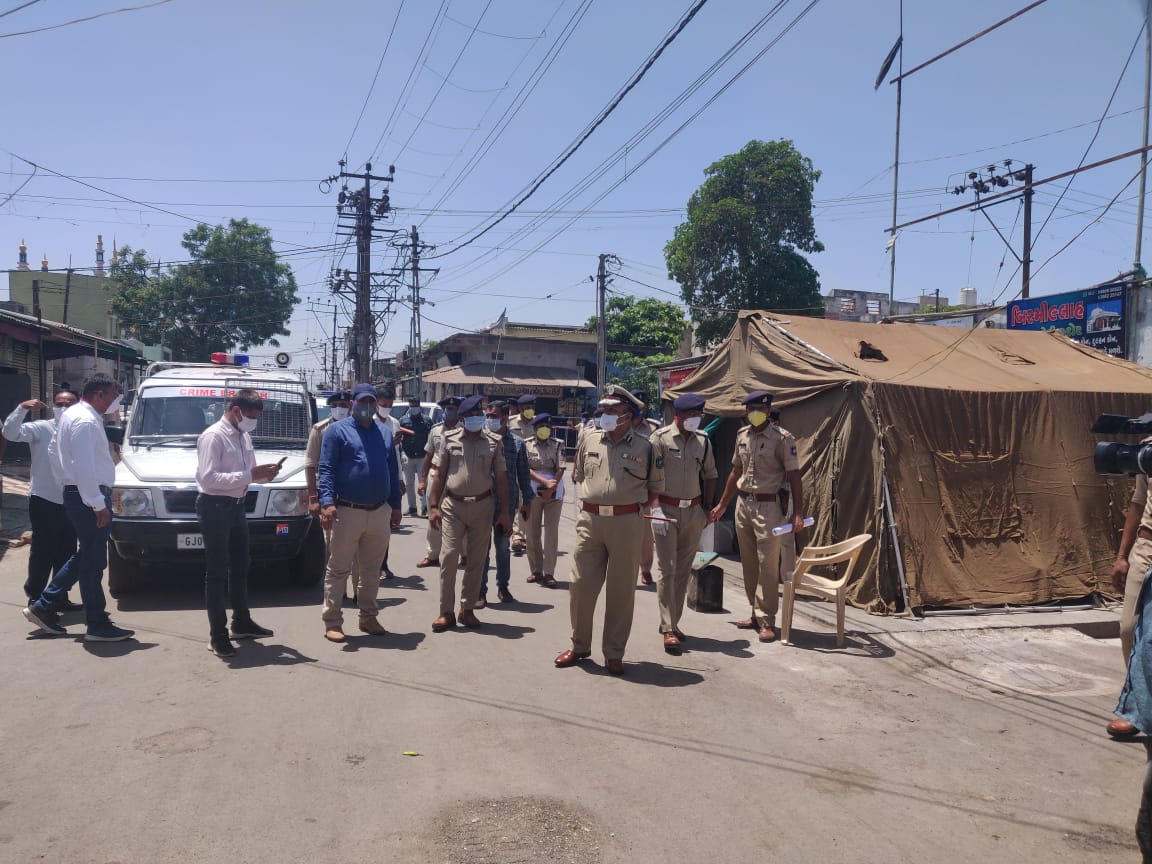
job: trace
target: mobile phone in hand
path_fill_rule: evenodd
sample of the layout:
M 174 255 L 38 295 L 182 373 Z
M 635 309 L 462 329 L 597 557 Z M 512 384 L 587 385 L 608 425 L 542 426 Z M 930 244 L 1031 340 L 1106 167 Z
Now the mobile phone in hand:
M 286 456 L 277 461 L 277 467 L 282 467 L 288 457 Z

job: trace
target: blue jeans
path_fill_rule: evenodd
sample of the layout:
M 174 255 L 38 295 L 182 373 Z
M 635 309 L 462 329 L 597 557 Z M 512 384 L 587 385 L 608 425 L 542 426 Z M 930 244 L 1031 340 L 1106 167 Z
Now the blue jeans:
M 71 588 L 78 583 L 88 628 L 110 622 L 102 582 L 103 572 L 107 564 L 107 547 L 111 531 L 111 523 L 102 528 L 97 527 L 95 512 L 83 502 L 78 491 L 66 490 L 63 494 L 65 511 L 74 528 L 78 543 L 78 549 L 55 575 L 49 585 L 33 606 L 34 610 L 55 612 L 59 603 L 64 599 Z M 110 509 L 110 491 L 104 490 L 105 508 Z
M 205 589 L 206 606 L 211 638 L 228 636 L 226 598 L 231 602 L 234 623 L 244 624 L 251 620 L 248 602 L 249 535 L 244 498 L 198 494 L 196 501 L 196 510 L 204 543 L 206 568 Z
M 496 582 L 498 587 L 507 589 L 510 579 L 510 535 L 494 525 L 492 533 L 492 543 L 489 549 L 489 554 L 486 558 L 481 584 L 480 593 L 485 594 L 487 590 L 492 548 L 495 547 L 496 570 Z

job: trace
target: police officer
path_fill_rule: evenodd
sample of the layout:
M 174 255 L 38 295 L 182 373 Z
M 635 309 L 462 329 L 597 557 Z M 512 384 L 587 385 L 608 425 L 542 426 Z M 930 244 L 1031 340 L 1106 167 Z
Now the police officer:
M 717 472 L 712 447 L 707 437 L 698 431 L 705 407 L 705 399 L 695 394 L 683 394 L 673 401 L 674 422 L 657 430 L 650 439 L 657 460 L 663 462 L 665 486 L 658 499 L 671 522 L 663 534 L 656 532 L 655 551 L 658 564 L 657 596 L 660 613 L 660 625 L 665 651 L 674 655 L 680 654 L 684 636 L 678 626 L 683 611 L 692 565 L 708 515 L 704 508 L 714 500 Z
M 640 573 L 641 583 L 646 586 L 653 584 L 652 569 L 655 557 L 654 552 L 653 523 L 646 519 L 642 529 L 640 565 Z M 646 417 L 642 411 L 633 417 L 633 433 L 649 440 L 660 425 L 655 421 Z M 641 403 L 646 404 L 647 400 L 646 393 L 641 390 L 630 390 L 631 395 Z
M 803 493 L 795 440 L 790 433 L 771 425 L 769 416 L 773 395 L 766 390 L 752 391 L 743 401 L 749 425 L 739 430 L 731 471 L 720 501 L 710 514 L 710 521 L 715 522 L 722 517 L 733 497 L 739 494 L 735 519 L 746 593 L 752 612 L 750 618 L 736 623 L 740 629 L 758 629 L 760 642 L 775 641 L 775 617 L 779 607 L 780 541 L 772 532 L 784 519 L 777 493 L 786 478 L 790 487 L 794 513 L 792 520 L 793 532 L 803 530 Z
M 574 457 L 573 478 L 580 486 L 581 507 L 577 520 L 572 579 L 569 590 L 572 629 L 571 646 L 553 660 L 557 667 L 571 667 L 590 656 L 594 611 L 601 589 L 606 585 L 605 618 L 602 643 L 606 671 L 616 675 L 624 674 L 623 657 L 632 625 L 635 596 L 634 582 L 640 556 L 641 508 L 646 502 L 655 518 L 664 519 L 659 499 L 664 483 L 662 464 L 656 459 L 651 443 L 633 431 L 633 419 L 644 410 L 644 404 L 623 387 L 609 385 L 600 404 L 604 410 L 601 420 L 601 431 L 587 434 Z M 664 531 L 665 524 L 657 521 L 655 531 Z
M 472 629 L 481 627 L 474 611 L 479 595 L 482 570 L 486 559 L 490 533 L 493 529 L 493 506 L 499 507 L 496 523 L 506 532 L 511 532 L 511 516 L 508 509 L 507 475 L 501 439 L 486 430 L 482 395 L 464 398 L 459 407 L 460 426 L 445 433 L 433 461 L 436 471 L 429 493 L 429 520 L 444 532 L 441 554 L 440 616 L 432 623 L 433 632 L 443 632 L 459 624 Z M 463 553 L 467 560 L 461 588 L 459 618 L 453 613 L 458 562 Z M 497 502 L 492 502 L 494 488 Z
M 523 441 L 531 440 L 535 433 L 535 427 L 531 424 L 536 415 L 536 406 L 537 396 L 533 394 L 523 394 L 515 402 L 519 413 L 509 419 L 509 428 L 513 435 Z M 515 515 L 514 527 L 511 537 L 511 552 L 517 556 L 523 555 L 527 549 L 525 519 L 518 511 Z
M 458 407 L 462 399 L 457 396 L 447 396 L 438 403 L 444 410 L 444 420 L 431 428 L 425 449 L 418 492 L 427 503 L 427 490 L 430 477 L 434 477 L 435 473 L 432 462 L 444 433 L 456 427 L 458 422 Z M 417 568 L 438 567 L 442 541 L 442 532 L 429 521 L 426 531 L 426 548 L 425 557 L 416 564 Z
M 564 469 L 563 446 L 552 434 L 550 414 L 542 413 L 535 416 L 532 422 L 536 433 L 524 442 L 524 450 L 531 479 L 537 492 L 530 506 L 526 534 L 530 572 L 528 580 L 550 588 L 557 587 L 554 576 L 557 557 L 559 523 L 563 508 L 563 489 L 561 483 Z

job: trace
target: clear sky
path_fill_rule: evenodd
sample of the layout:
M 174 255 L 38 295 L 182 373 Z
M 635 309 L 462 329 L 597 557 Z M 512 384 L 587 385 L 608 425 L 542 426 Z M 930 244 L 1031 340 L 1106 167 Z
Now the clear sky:
M 786 33 L 811 0 L 790 0 L 694 94 L 677 99 L 776 5 L 762 0 L 710 0 L 578 152 L 512 216 L 466 248 L 456 248 L 544 172 L 610 101 L 693 4 L 687 0 L 182 0 L 42 32 L 7 36 L 147 0 L 43 0 L 5 16 L 25 0 L 0 2 L 0 80 L 5 108 L 0 136 L 0 256 L 13 268 L 22 237 L 34 268 L 45 253 L 52 268 L 92 266 L 97 232 L 166 261 L 183 259 L 180 237 L 198 219 L 214 224 L 242 216 L 268 227 L 297 276 L 303 299 L 283 340 L 298 366 L 317 369 L 332 328 L 327 277 L 333 266 L 355 267 L 354 254 L 338 263 L 334 254 L 335 190 L 325 196 L 318 183 L 346 154 L 350 168 L 396 166 L 391 228 L 418 228 L 441 272 L 427 283 L 423 336 L 431 339 L 489 324 L 506 308 L 512 321 L 583 323 L 593 312 L 597 254 L 612 252 L 625 262 L 613 290 L 671 300 L 662 251 L 708 164 L 753 139 L 790 138 L 823 174 L 816 191 L 816 226 L 827 251 L 812 257 L 823 289 L 889 290 L 884 228 L 890 225 L 895 87 L 872 83 L 899 30 L 899 0 L 820 0 Z M 946 191 L 963 172 L 1008 158 L 1035 163 L 1037 180 L 1079 164 L 1114 93 L 1087 162 L 1140 147 L 1144 69 L 1140 0 L 1051 0 L 905 82 L 900 180 L 902 221 L 963 203 Z M 1063 182 L 1036 189 L 1033 296 L 1089 286 L 1131 268 L 1135 236 L 1138 160 L 1130 159 L 1078 176 L 1055 209 Z M 938 289 L 955 303 L 960 287 L 974 285 L 982 301 L 1013 299 L 1020 287 L 1014 258 L 982 215 L 963 212 L 908 229 L 900 235 L 896 297 L 907 300 Z M 1026 5 L 1026 0 L 903 0 L 906 70 Z M 1023 224 L 1017 202 L 987 212 L 1018 248 Z M 382 340 L 383 355 L 408 343 L 409 312 L 401 307 Z M 20 156 L 104 191 L 39 170 L 34 177 Z M 717 97 L 724 83 L 778 38 L 744 75 Z M 373 266 L 392 267 L 394 254 L 380 241 Z M 665 144 L 667 138 L 715 96 L 715 100 Z

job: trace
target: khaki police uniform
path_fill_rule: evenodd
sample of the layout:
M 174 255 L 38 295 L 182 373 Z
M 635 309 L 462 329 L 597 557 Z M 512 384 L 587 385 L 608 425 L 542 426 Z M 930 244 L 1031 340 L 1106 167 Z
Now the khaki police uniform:
M 649 441 L 631 431 L 616 444 L 607 432 L 596 430 L 586 434 L 576 454 L 572 477 L 579 486 L 581 506 L 577 519 L 572 578 L 569 589 L 572 630 L 572 651 L 578 654 L 590 652 L 595 606 L 601 590 L 606 584 L 605 613 L 602 644 L 604 660 L 622 659 L 632 625 L 635 595 L 635 578 L 640 556 L 639 538 L 643 519 L 640 509 L 651 493 L 660 493 L 665 485 L 663 467 L 656 459 Z
M 640 563 L 639 568 L 642 574 L 651 574 L 654 561 L 654 535 L 650 520 L 645 520 L 642 529 Z M 656 430 L 655 421 L 647 418 L 638 426 L 634 428 L 633 433 L 649 441 Z
M 323 436 L 328 427 L 335 421 L 331 416 L 312 425 L 306 447 L 304 467 L 313 471 L 318 468 Z M 332 529 L 328 528 L 323 530 L 326 546 L 326 554 L 330 553 Z M 356 571 L 353 569 L 353 582 L 355 582 Z M 353 583 L 353 591 L 357 588 Z
M 753 432 L 751 426 L 744 426 L 737 435 L 733 466 L 742 469 L 737 485 L 739 492 L 735 516 L 735 523 L 747 598 L 762 626 L 774 625 L 779 605 L 780 563 L 780 540 L 771 530 L 783 523 L 783 517 L 777 493 L 784 484 L 788 471 L 799 469 L 796 443 L 791 434 L 768 423 L 759 432 Z
M 1141 474 L 1136 477 L 1135 490 L 1130 503 L 1143 507 L 1137 537 L 1128 555 L 1129 567 L 1125 588 L 1120 624 L 1120 633 L 1124 664 L 1127 668 L 1133 645 L 1136 604 L 1149 566 L 1152 562 L 1152 500 L 1148 494 L 1148 477 Z
M 790 579 L 795 570 L 796 562 L 796 532 L 790 532 L 780 536 L 780 573 L 783 580 Z M 777 493 L 780 503 L 787 502 L 786 506 L 781 507 L 783 514 L 782 524 L 790 523 L 795 513 L 795 503 L 791 498 L 791 489 L 786 479 Z
M 654 537 L 656 557 L 659 565 L 656 589 L 661 621 L 660 633 L 676 632 L 683 610 L 693 561 L 698 550 L 700 537 L 707 522 L 707 513 L 702 507 L 710 502 L 701 502 L 703 480 L 716 479 L 718 475 L 712 447 L 706 436 L 699 432 L 683 432 L 674 424 L 660 428 L 652 436 L 651 441 L 657 462 L 662 462 L 664 471 L 664 491 L 660 496 L 661 508 L 667 517 L 675 521 L 666 525 L 666 533 Z
M 494 473 L 507 471 L 500 436 L 482 430 L 477 436 L 468 436 L 461 425 L 444 433 L 432 464 L 444 475 L 443 491 L 438 505 L 442 515 L 442 545 L 440 559 L 440 612 L 454 613 L 457 569 L 461 555 L 466 556 L 467 562 L 461 588 L 460 603 L 462 609 L 474 609 L 479 595 L 483 567 L 486 560 L 496 501 L 493 486 Z
M 546 499 L 538 491 L 537 497 L 531 502 L 526 527 L 527 552 L 530 570 L 534 574 L 554 575 L 558 548 L 558 529 L 564 502 L 553 497 Z M 563 443 L 553 437 L 542 442 L 534 436 L 524 440 L 525 455 L 530 471 L 555 477 L 563 467 Z
M 430 519 L 426 531 L 426 544 L 425 557 L 434 560 L 439 560 L 442 542 L 442 533 L 440 529 L 434 528 Z M 440 442 L 445 432 L 445 424 L 441 422 L 434 425 L 430 431 L 428 441 L 425 447 L 425 453 L 434 457 L 439 448 Z M 436 472 L 434 463 L 429 470 L 427 481 L 427 489 L 431 488 Z

